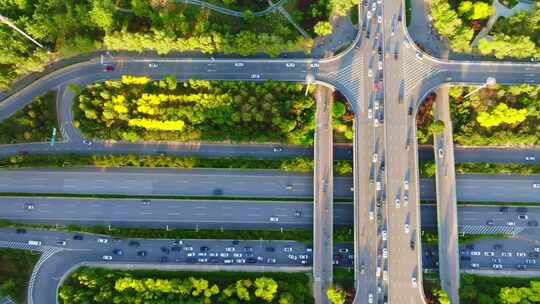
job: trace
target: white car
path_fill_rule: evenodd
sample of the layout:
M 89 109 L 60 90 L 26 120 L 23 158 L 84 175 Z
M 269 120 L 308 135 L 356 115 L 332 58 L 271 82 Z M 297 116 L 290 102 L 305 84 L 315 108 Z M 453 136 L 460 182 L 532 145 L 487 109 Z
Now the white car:
M 369 68 L 368 71 L 368 77 L 372 77 L 373 76 L 373 72 L 371 68 Z
M 378 63 L 378 69 L 381 70 L 383 69 L 383 62 L 379 60 Z
M 302 255 L 298 255 L 299 258 L 304 260 L 309 258 L 308 255 L 304 255 L 300 254 Z
M 411 279 L 411 283 L 414 288 L 418 287 L 417 286 L 417 280 L 415 276 L 414 275 Z
M 405 208 L 407 205 L 408 207 L 408 195 L 406 194 L 403 195 L 403 200 Z
M 528 255 L 524 252 L 516 252 L 516 257 L 525 257 Z
M 531 188 L 540 189 L 540 183 L 533 183 L 532 186 L 533 187 Z
M 373 112 L 371 108 L 369 108 L 367 112 L 367 115 L 368 119 L 372 119 L 373 117 Z
M 540 247 L 534 247 L 533 250 L 535 252 L 540 252 Z
M 242 253 L 234 253 L 233 256 L 235 258 L 242 258 Z
M 377 0 L 377 4 L 382 4 L 382 0 Z
M 182 249 L 185 251 L 193 251 L 193 247 L 191 246 L 187 246 Z
M 97 241 L 98 243 L 102 243 L 104 244 L 108 243 L 108 239 L 104 238 L 98 238 Z
M 409 184 L 408 180 L 404 180 L 403 185 L 404 190 L 407 190 L 405 191 L 409 190 Z
M 384 281 L 388 281 L 388 272 L 389 271 L 385 270 L 383 272 L 383 279 Z
M 387 239 L 387 234 L 386 230 L 382 230 L 381 235 L 383 241 L 386 241 Z
M 378 161 L 378 154 L 376 153 L 374 153 L 372 158 L 372 162 L 375 163 Z
M 196 253 L 194 252 L 189 252 L 187 255 L 187 257 L 195 257 L 196 255 Z
M 150 63 L 148 64 L 149 68 L 157 68 L 158 66 L 158 64 L 156 63 Z
M 377 19 L 377 21 L 380 25 L 382 22 L 382 16 L 378 16 Z
M 480 267 L 481 266 L 477 263 L 471 263 L 470 266 L 471 268 L 475 268 L 476 269 Z
M 296 260 L 299 258 L 297 256 L 293 254 L 289 254 L 288 257 L 290 260 Z
M 102 260 L 108 261 L 112 260 L 112 256 L 108 255 L 103 255 L 102 258 Z
M 377 4 L 375 3 L 373 3 L 372 6 L 372 11 L 375 12 L 377 8 Z
M 374 119 L 373 122 L 375 128 L 379 127 L 379 120 L 378 119 Z
M 226 247 L 225 250 L 227 252 L 234 252 L 235 250 L 235 248 L 233 247 Z
M 224 262 L 224 264 L 232 264 L 234 261 L 231 259 L 225 259 Z
M 235 62 L 234 65 L 236 67 L 243 67 L 244 65 L 244 63 L 242 62 Z
M 407 235 L 410 231 L 410 228 L 408 224 L 405 224 L 404 226 L 404 230 Z
M 223 252 L 219 254 L 220 257 L 225 258 L 229 256 L 230 255 L 226 252 Z
M 374 220 L 374 212 L 373 211 L 369 211 L 369 218 L 370 220 Z
M 378 266 L 377 265 L 376 272 L 376 277 L 380 277 L 381 272 L 381 268 Z
M 379 191 L 381 190 L 382 186 L 380 181 L 377 181 L 376 184 L 376 190 Z
M 379 110 L 380 106 L 379 100 L 377 99 L 375 99 L 373 103 L 374 105 L 374 110 L 377 111 Z
M 252 74 L 250 77 L 253 79 L 260 79 L 261 75 L 260 77 L 260 74 Z
M 239 264 L 244 264 L 245 263 L 245 259 L 236 259 L 236 263 Z
M 496 254 L 493 252 L 486 252 L 488 251 L 484 252 L 484 256 L 493 256 Z
M 200 263 L 205 263 L 209 260 L 206 258 L 199 258 L 198 261 Z
M 311 63 L 310 66 L 312 68 L 318 68 L 320 66 L 319 63 Z
M 444 152 L 442 148 L 440 149 L 438 149 L 438 156 L 439 158 L 443 158 L 444 154 Z
M 279 220 L 279 218 L 277 217 L 271 217 L 269 218 L 270 222 L 278 222 Z
M 477 251 L 471 251 L 470 254 L 472 256 L 480 256 L 481 254 L 481 252 Z
M 532 161 L 536 160 L 535 156 L 525 156 L 525 160 L 528 161 Z
M 504 257 L 511 257 L 513 256 L 512 252 L 501 252 L 501 256 Z
M 525 262 L 527 264 L 536 264 L 536 260 L 534 259 L 526 259 Z
M 368 296 L 368 303 L 371 304 L 373 303 L 373 294 L 370 293 Z
M 295 63 L 286 63 L 286 67 L 290 68 L 294 68 L 295 67 Z
M 508 221 L 506 224 L 509 226 L 515 226 L 515 222 L 511 221 Z
M 284 247 L 283 250 L 283 252 L 292 252 L 293 250 L 293 248 L 291 247 Z
M 422 60 L 423 56 L 421 53 L 417 52 L 416 55 L 415 55 L 418 60 Z
M 518 219 L 522 220 L 526 220 L 528 219 L 528 215 L 526 214 L 520 214 L 519 216 L 518 214 Z
M 499 270 L 503 268 L 502 264 L 493 264 L 492 266 L 494 269 L 498 269 Z
M 395 203 L 396 208 L 400 208 L 400 201 L 401 200 L 397 199 L 396 198 Z
M 366 16 L 368 20 L 372 17 L 372 12 L 371 11 L 367 11 L 367 12 Z
M 388 258 L 388 250 L 387 248 L 383 248 L 382 253 L 383 258 Z

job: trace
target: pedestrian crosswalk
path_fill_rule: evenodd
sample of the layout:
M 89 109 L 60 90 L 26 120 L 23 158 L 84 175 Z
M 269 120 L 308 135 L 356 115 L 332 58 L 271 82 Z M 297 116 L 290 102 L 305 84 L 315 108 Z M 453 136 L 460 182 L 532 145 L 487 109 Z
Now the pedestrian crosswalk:
M 364 65 L 364 60 L 363 56 L 354 56 L 350 65 L 348 65 L 336 71 L 330 72 L 323 75 L 322 76 L 327 79 L 336 84 L 340 84 L 340 85 L 348 90 L 347 94 L 343 94 L 349 97 L 355 98 L 349 101 L 353 103 L 357 101 L 360 97 L 361 87 L 363 83 Z
M 515 235 L 521 233 L 524 229 L 523 227 L 507 226 L 499 226 L 477 225 L 463 225 L 459 227 L 460 233 L 467 234 L 500 234 Z
M 404 92 L 403 92 L 405 101 L 406 99 L 407 101 L 411 91 L 417 86 L 425 79 L 439 71 L 436 65 L 430 60 L 423 58 L 419 55 L 410 47 L 409 49 L 403 48 L 403 66 Z

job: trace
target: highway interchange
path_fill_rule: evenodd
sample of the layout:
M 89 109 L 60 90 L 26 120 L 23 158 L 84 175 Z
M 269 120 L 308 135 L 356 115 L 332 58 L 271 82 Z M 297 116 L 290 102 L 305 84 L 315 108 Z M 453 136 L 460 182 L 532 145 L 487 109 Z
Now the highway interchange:
M 359 14 L 361 22 L 366 18 L 366 10 L 375 5 L 374 15 L 381 16 L 383 21 L 380 25 L 371 18 L 366 29 L 371 31 L 371 38 L 365 38 L 366 32 L 360 31 L 352 46 L 340 55 L 327 59 L 212 59 L 144 58 L 121 58 L 107 59 L 108 63 L 116 66 L 115 71 L 105 75 L 98 58 L 66 67 L 53 72 L 3 100 L 0 104 L 0 120 L 8 117 L 37 96 L 52 88 L 59 88 L 64 96 L 67 83 L 86 84 L 107 78 L 117 78 L 122 74 L 145 75 L 157 78 L 173 73 L 179 80 L 192 78 L 224 80 L 278 80 L 304 82 L 312 82 L 336 88 L 348 99 L 355 114 L 354 171 L 354 182 L 341 190 L 344 195 L 352 188 L 354 192 L 355 254 L 356 303 L 366 303 L 374 297 L 379 304 L 387 295 L 389 303 L 425 303 L 422 287 L 422 258 L 421 245 L 409 250 L 410 239 L 402 236 L 404 224 L 409 224 L 411 239 L 419 239 L 420 227 L 420 199 L 422 195 L 422 184 L 418 175 L 418 162 L 414 120 L 407 115 L 409 107 L 415 110 L 426 94 L 443 83 L 460 84 L 483 84 L 488 77 L 495 77 L 498 83 L 538 83 L 539 64 L 500 62 L 461 62 L 436 59 L 420 51 L 409 37 L 403 22 L 395 24 L 397 16 L 405 15 L 402 1 L 392 0 L 379 3 L 367 0 L 367 6 L 359 5 Z M 520 201 L 535 201 L 530 185 L 534 177 L 508 178 L 474 177 L 463 178 L 468 181 L 461 186 L 459 176 L 456 185 L 458 200 L 470 200 L 492 186 L 486 200 L 509 198 L 504 201 L 516 200 L 516 190 Z M 86 185 L 89 181 L 56 176 L 59 182 L 50 186 L 37 175 L 29 178 L 35 185 L 17 188 L 13 181 L 17 172 L 9 171 L 10 177 L 2 181 L 3 191 L 24 192 L 48 192 L 43 189 L 57 189 L 51 192 L 72 192 Z M 139 180 L 124 181 L 114 179 L 126 189 L 136 188 L 144 194 L 169 194 L 166 186 Z M 310 180 L 291 174 L 287 177 L 293 182 L 293 192 L 305 182 L 302 196 L 311 196 L 313 190 L 307 190 Z M 216 188 L 212 182 L 194 189 L 178 187 L 184 195 L 208 195 L 209 188 Z M 92 192 L 97 194 L 112 183 L 106 179 L 97 181 Z M 389 271 L 386 279 L 376 275 L 377 266 Z M 369 221 L 370 211 L 381 214 L 381 221 Z M 381 127 L 374 127 L 374 119 L 368 116 L 369 109 L 381 122 Z M 380 194 L 371 178 L 381 182 L 384 190 Z M 381 284 L 385 285 L 385 293 L 379 295 L 373 291 Z M 279 184 L 267 184 L 285 190 L 287 185 L 285 179 Z M 382 52 L 380 56 L 374 52 L 374 45 L 381 45 Z M 251 195 L 248 189 L 232 188 L 230 192 L 239 191 Z M 380 209 L 372 206 L 378 200 L 385 202 Z M 382 230 L 388 231 L 388 239 L 384 240 L 380 237 Z M 467 185 L 472 178 L 477 178 L 479 185 Z M 148 68 L 151 62 L 159 63 L 159 69 Z M 238 60 L 244 63 L 242 68 L 233 67 Z M 286 67 L 286 62 L 295 62 L 295 68 Z M 406 149 L 409 139 L 412 143 L 411 149 Z M 68 138 L 78 134 L 66 132 Z M 394 50 L 399 54 L 397 60 L 393 56 Z M 388 258 L 383 257 L 382 252 L 387 250 Z M 462 190 L 470 192 L 469 196 L 463 195 Z M 406 180 L 410 188 L 406 190 L 404 186 Z M 339 186 L 333 193 L 339 196 Z M 60 115 L 68 115 L 61 108 Z M 372 87 L 382 85 L 373 92 Z M 397 201 L 404 203 L 399 209 Z M 455 269 L 447 273 L 457 273 Z

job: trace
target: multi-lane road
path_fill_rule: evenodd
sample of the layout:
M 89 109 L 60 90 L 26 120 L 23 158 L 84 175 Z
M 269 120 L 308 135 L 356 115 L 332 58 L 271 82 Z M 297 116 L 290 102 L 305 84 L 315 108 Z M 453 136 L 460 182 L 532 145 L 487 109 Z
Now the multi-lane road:
M 216 196 L 216 189 L 220 190 L 220 196 L 313 198 L 313 175 L 270 170 L 200 169 L 130 168 L 74 168 L 72 169 L 8 169 L 0 170 L 0 192 L 100 194 L 141 195 Z M 525 176 L 515 175 L 486 175 L 457 175 L 457 197 L 459 201 L 530 202 L 539 202 L 540 189 L 531 187 L 536 183 L 540 183 L 540 176 L 536 175 Z M 349 176 L 335 176 L 333 190 L 334 197 L 348 199 L 352 197 L 353 178 Z M 435 200 L 435 185 L 433 179 L 420 179 L 420 199 L 425 200 Z
M 43 223 L 64 225 L 69 223 L 90 225 L 99 224 L 117 226 L 131 226 L 161 228 L 181 228 L 194 229 L 198 228 L 251 229 L 310 228 L 313 224 L 313 203 L 304 201 L 287 201 L 219 200 L 207 200 L 203 199 L 193 200 L 152 199 L 147 202 L 140 199 L 72 198 L 38 197 L 0 197 L 0 203 L 3 207 L 0 211 L 0 218 L 35 223 Z M 540 226 L 529 226 L 540 221 L 540 207 L 527 207 L 527 219 L 519 219 L 518 215 L 522 213 L 511 207 L 508 211 L 500 212 L 500 206 L 488 206 L 463 205 L 458 208 L 458 223 L 461 229 L 482 228 L 484 233 L 494 232 L 501 227 L 508 227 L 508 222 L 513 222 L 516 228 L 523 228 L 522 233 L 534 235 L 540 234 Z M 333 221 L 336 226 L 350 226 L 354 223 L 353 204 L 349 202 L 335 202 L 334 206 Z M 422 204 L 421 209 L 422 228 L 432 229 L 437 227 L 437 208 L 430 204 Z M 271 222 L 269 217 L 277 217 L 279 222 Z M 29 203 L 33 206 L 33 210 L 28 210 Z

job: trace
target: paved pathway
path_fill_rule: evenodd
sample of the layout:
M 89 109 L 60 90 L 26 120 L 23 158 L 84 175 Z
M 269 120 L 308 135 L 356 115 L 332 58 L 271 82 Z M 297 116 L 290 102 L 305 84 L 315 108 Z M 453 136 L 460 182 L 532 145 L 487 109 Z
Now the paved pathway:
M 500 3 L 499 0 L 493 0 L 492 7 L 495 13 L 491 15 L 485 27 L 480 31 L 471 44 L 472 47 L 475 47 L 480 40 L 480 39 L 488 37 L 486 38 L 490 39 L 488 35 L 494 25 L 499 17 L 509 17 L 518 13 L 525 10 L 532 10 L 532 3 L 519 2 L 517 5 L 510 9 Z

